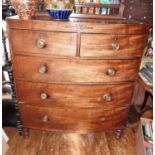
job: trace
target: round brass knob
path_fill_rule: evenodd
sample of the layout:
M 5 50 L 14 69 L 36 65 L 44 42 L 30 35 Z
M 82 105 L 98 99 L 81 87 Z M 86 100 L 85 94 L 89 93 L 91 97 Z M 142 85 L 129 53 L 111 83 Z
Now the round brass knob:
M 109 68 L 109 70 L 108 68 L 106 74 L 110 76 L 114 76 L 116 72 L 117 71 L 113 68 Z
M 46 65 L 42 64 L 43 65 L 40 65 L 38 70 L 39 72 L 39 73 L 43 74 L 47 72 L 47 68 Z
M 46 115 L 42 117 L 42 122 L 46 122 L 45 123 L 49 121 L 49 119 L 47 115 Z
M 99 120 L 103 121 L 107 120 L 103 117 Z
M 111 101 L 112 99 L 112 94 L 108 93 L 104 95 L 103 94 L 103 99 L 106 101 Z
M 40 94 L 41 99 L 45 100 L 49 97 L 48 96 L 47 94 L 43 92 L 43 93 Z
M 40 48 L 40 49 L 45 47 L 46 43 L 44 39 L 39 39 L 37 42 L 37 47 Z
M 118 50 L 120 47 L 119 43 L 117 42 L 112 43 L 111 45 L 114 50 Z

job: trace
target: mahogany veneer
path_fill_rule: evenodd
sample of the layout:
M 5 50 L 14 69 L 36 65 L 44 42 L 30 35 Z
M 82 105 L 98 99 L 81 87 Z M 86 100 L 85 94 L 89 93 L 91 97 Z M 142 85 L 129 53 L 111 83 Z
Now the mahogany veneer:
M 75 56 L 76 54 L 76 42 L 77 34 L 75 33 L 71 33 L 53 32 L 46 32 L 34 31 L 13 29 L 10 33 L 11 36 L 15 36 L 17 37 L 13 37 L 11 41 L 12 41 L 12 47 L 15 52 L 21 52 L 26 54 L 27 53 L 41 54 L 49 56 L 51 55 L 52 56 L 56 55 L 57 56 Z M 37 41 L 42 38 L 45 39 L 46 43 L 45 48 L 42 48 L 38 49 L 36 45 L 37 45 Z M 23 46 L 24 45 L 26 46 Z M 69 45 L 71 46 L 68 46 Z
M 139 44 L 140 42 L 144 42 L 144 41 L 146 37 L 145 35 L 125 35 L 103 34 L 82 34 L 81 37 L 81 56 L 84 57 L 106 57 L 112 57 L 123 58 L 132 57 L 141 56 L 144 45 L 143 44 Z M 120 47 L 117 51 L 113 50 L 111 44 L 116 41 L 114 40 L 118 41 Z
M 108 20 L 82 19 L 72 18 L 68 21 L 53 21 L 47 16 L 37 16 L 32 20 L 21 20 L 16 17 L 7 18 L 7 27 L 10 45 L 14 77 L 18 103 L 22 122 L 24 128 L 32 128 L 55 131 L 76 132 L 87 133 L 85 132 L 101 131 L 113 128 L 118 129 L 124 125 L 126 121 L 134 87 L 134 83 L 136 79 L 143 50 L 148 30 L 148 26 L 133 20 L 129 21 L 125 19 L 119 20 Z M 118 130 L 119 134 L 120 135 L 120 130 Z
M 139 60 L 137 59 L 130 60 L 130 59 L 125 61 L 123 60 L 97 60 L 67 59 L 61 59 L 61 60 L 57 58 L 53 59 L 37 57 L 38 58 L 29 56 L 14 55 L 13 63 L 16 64 L 22 64 L 24 61 L 24 65 L 17 65 L 14 69 L 15 73 L 15 78 L 29 80 L 29 81 L 46 82 L 50 83 L 51 82 L 63 82 L 63 83 L 67 82 L 74 83 L 97 83 L 108 82 L 129 81 L 133 81 L 137 75 L 137 73 L 139 66 Z M 39 72 L 39 68 L 43 65 L 46 69 L 46 72 L 42 74 Z M 115 71 L 114 75 L 112 76 L 108 75 L 108 69 L 114 69 Z
M 49 130 L 53 129 L 54 130 L 73 131 L 77 131 L 81 133 L 91 132 L 96 131 L 102 131 L 106 129 L 106 130 L 112 127 L 117 127 L 122 125 L 127 117 L 128 109 L 127 107 L 115 108 L 103 109 L 105 108 L 71 108 L 67 107 L 63 108 L 51 108 L 37 107 L 31 106 L 25 105 L 27 106 L 20 105 L 21 113 L 21 117 L 25 126 L 27 127 L 34 128 Z M 47 117 L 48 121 L 45 121 L 45 117 Z
M 18 98 L 20 102 L 19 103 L 26 105 L 31 105 L 47 107 L 97 107 L 110 106 L 117 105 L 117 106 L 121 105 L 121 106 L 125 105 L 130 104 L 130 100 L 132 96 L 133 90 L 134 85 L 133 82 L 129 83 L 115 84 L 87 85 L 59 84 L 50 84 L 44 83 L 32 82 L 20 81 L 20 80 L 16 82 L 16 87 Z M 110 93 L 112 97 L 112 101 L 106 101 L 103 96 L 107 94 L 108 93 Z M 47 95 L 47 99 L 42 99 L 41 96 L 44 93 L 48 94 Z

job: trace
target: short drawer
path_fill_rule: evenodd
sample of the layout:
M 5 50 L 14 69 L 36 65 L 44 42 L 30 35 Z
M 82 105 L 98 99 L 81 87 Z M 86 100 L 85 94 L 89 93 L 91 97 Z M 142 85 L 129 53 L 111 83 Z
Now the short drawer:
M 21 30 L 15 29 L 11 29 L 10 32 L 10 36 L 11 46 L 13 50 L 13 52 L 18 53 L 30 54 L 30 53 L 34 54 L 38 54 L 46 56 L 75 56 L 76 54 L 76 37 L 77 37 L 76 33 L 71 33 L 55 32 L 37 31 Z
M 129 104 L 130 104 L 132 96 L 134 84 L 132 83 L 119 84 L 99 85 L 68 85 L 54 84 L 38 83 L 22 81 L 16 81 L 16 85 L 17 99 L 19 103 L 26 105 L 40 106 L 47 107 L 90 107 L 119 106 L 123 106 Z
M 106 129 L 113 128 L 118 126 L 123 125 L 127 118 L 128 108 L 118 108 L 112 109 L 107 110 L 99 108 L 97 109 L 93 108 L 89 109 L 84 109 L 60 108 L 44 108 L 40 107 L 26 106 L 20 105 L 20 112 L 23 125 L 23 126 L 33 128 L 52 130 L 71 131 L 78 131 L 85 132 L 99 130 L 101 131 Z
M 47 83 L 55 82 L 59 82 L 80 83 L 95 83 L 108 82 L 129 81 L 133 81 L 137 77 L 137 73 L 139 68 L 139 59 L 127 60 L 92 60 L 70 59 L 53 59 L 36 57 L 24 56 L 14 55 L 13 61 L 13 65 L 14 73 L 15 78 L 28 80 L 40 82 L 49 82 Z
M 146 35 L 110 35 L 98 34 L 82 34 L 81 37 L 81 56 L 84 57 L 102 57 L 121 58 L 135 57 L 139 57 L 142 55 L 144 47 L 144 43 L 146 39 Z

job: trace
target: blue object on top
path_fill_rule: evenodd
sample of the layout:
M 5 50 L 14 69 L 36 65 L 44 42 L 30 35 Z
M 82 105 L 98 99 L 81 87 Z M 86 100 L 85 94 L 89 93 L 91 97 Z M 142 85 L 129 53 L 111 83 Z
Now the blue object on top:
M 47 9 L 47 11 L 52 18 L 57 19 L 63 20 L 66 19 L 64 20 L 68 19 L 73 10 L 74 9 Z

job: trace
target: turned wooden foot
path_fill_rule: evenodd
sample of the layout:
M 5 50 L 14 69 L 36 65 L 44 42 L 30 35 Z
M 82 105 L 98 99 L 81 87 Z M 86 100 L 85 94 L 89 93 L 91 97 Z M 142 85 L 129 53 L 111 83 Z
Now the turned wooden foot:
M 23 134 L 24 138 L 28 138 L 29 136 L 29 129 L 27 128 L 23 128 Z
M 120 139 L 123 132 L 123 129 L 116 129 L 115 133 L 115 137 L 116 139 Z

